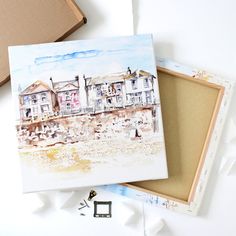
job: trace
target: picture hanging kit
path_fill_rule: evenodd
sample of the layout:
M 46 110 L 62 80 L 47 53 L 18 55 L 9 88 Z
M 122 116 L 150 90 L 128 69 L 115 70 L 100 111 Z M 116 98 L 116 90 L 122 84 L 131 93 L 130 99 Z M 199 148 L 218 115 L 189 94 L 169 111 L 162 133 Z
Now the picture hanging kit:
M 111 218 L 112 214 L 111 215 L 111 210 L 112 202 L 110 201 L 94 201 L 94 217 L 105 218 Z
M 91 190 L 89 194 L 88 201 L 91 201 L 93 197 L 94 198 L 97 194 L 97 192 L 95 190 Z
M 87 200 L 82 200 L 85 202 L 83 203 L 84 202 L 80 203 L 81 207 L 77 209 L 80 210 L 86 207 L 90 208 L 90 207 L 86 201 Z

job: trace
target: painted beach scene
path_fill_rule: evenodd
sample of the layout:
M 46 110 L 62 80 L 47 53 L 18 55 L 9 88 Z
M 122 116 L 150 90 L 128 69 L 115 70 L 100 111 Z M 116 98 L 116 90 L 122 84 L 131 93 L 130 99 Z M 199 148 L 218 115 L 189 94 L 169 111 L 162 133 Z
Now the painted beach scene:
M 30 192 L 60 189 L 70 189 L 81 187 L 155 179 L 168 178 L 159 92 L 154 53 L 151 35 L 131 36 L 62 42 L 56 43 L 14 46 L 9 47 L 9 57 L 12 91 L 16 120 L 16 133 L 18 141 L 18 147 L 23 179 L 23 192 Z

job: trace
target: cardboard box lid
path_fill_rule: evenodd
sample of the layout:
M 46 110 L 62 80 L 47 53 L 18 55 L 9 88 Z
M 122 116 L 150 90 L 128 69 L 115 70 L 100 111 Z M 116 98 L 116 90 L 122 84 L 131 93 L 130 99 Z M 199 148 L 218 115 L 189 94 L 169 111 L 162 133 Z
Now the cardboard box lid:
M 26 0 L 22 1 L 18 0 L 14 1 L 0 0 L 0 30 L 1 34 L 0 39 L 0 85 L 9 80 L 8 48 L 8 46 L 24 44 L 30 44 L 57 41 L 66 37 L 86 22 L 86 18 L 73 0 L 52 0 L 48 1 L 42 0 Z

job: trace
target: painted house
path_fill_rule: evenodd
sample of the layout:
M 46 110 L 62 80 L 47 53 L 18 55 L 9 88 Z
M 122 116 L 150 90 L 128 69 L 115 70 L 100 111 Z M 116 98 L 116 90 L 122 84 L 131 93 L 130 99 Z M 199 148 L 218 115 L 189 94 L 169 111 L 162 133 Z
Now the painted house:
M 101 110 L 121 107 L 125 106 L 125 95 L 124 78 L 124 74 L 120 73 L 115 73 L 117 74 L 112 74 L 104 76 L 84 78 L 85 82 L 85 87 L 88 107 L 94 107 L 94 110 Z
M 154 88 L 155 84 L 157 86 L 154 82 L 155 81 L 155 77 L 151 74 L 145 71 L 141 70 L 134 71 L 132 74 L 130 70 L 128 70 L 127 74 L 125 77 L 126 99 L 126 105 L 139 105 L 144 104 L 142 105 L 154 104 L 156 101 L 154 94 Z
M 81 107 L 80 103 L 79 88 L 80 90 L 79 82 L 79 78 L 77 75 L 74 80 L 63 81 L 57 82 L 53 82 L 52 78 L 50 78 L 52 85 L 53 89 L 57 95 L 58 104 L 59 106 L 59 110 L 62 115 L 77 113 L 79 112 Z
M 86 105 L 81 106 L 80 96 L 80 89 L 79 76 L 76 76 L 74 80 L 70 80 L 55 82 L 50 77 L 52 88 L 51 88 L 45 83 L 39 80 L 29 86 L 19 94 L 20 110 L 20 116 L 22 121 L 42 119 L 46 119 L 48 117 L 56 115 L 69 115 L 87 112 L 97 112 L 108 111 L 128 106 L 143 106 L 156 104 L 156 100 L 154 90 L 155 86 L 157 87 L 155 77 L 149 73 L 142 70 L 137 70 L 132 73 L 129 67 L 127 72 L 109 74 L 104 76 L 88 77 L 83 76 L 84 82 L 84 86 L 86 97 Z M 82 92 L 83 95 L 84 90 Z
M 53 116 L 57 108 L 56 94 L 55 93 L 47 84 L 39 80 L 29 86 L 19 94 L 19 102 L 20 116 L 22 121 L 34 120 L 46 118 L 50 116 Z
M 151 74 L 145 71 L 141 70 L 137 70 L 132 73 L 129 66 L 127 72 L 122 73 L 118 73 L 104 76 L 96 77 L 90 77 L 86 78 L 84 76 L 87 101 L 88 107 L 94 107 L 94 111 L 105 110 L 109 110 L 109 108 L 123 107 L 127 106 L 136 105 L 146 105 L 155 104 L 156 102 L 154 90 L 154 86 L 158 86 L 155 82 L 155 77 Z

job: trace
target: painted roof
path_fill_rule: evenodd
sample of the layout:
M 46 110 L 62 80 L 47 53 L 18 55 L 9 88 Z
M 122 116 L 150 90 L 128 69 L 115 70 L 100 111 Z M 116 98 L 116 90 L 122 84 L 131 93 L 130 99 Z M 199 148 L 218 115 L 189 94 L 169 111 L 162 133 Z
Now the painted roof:
M 103 76 L 93 77 L 90 82 L 92 84 L 100 84 L 108 82 L 107 83 L 123 82 L 124 80 L 125 73 L 114 73 L 116 74 L 111 74 Z
M 41 92 L 52 91 L 52 89 L 45 83 L 39 80 L 38 80 L 32 84 L 25 89 L 20 93 L 20 95 L 24 95 L 37 93 Z
M 139 70 L 139 76 L 153 76 L 154 77 L 152 74 L 143 70 Z
M 53 86 L 55 91 L 67 91 L 72 90 L 79 89 L 79 85 L 77 80 L 69 80 L 67 81 L 53 82 Z
M 79 88 L 79 86 L 75 86 L 74 84 L 69 83 L 67 84 L 62 87 L 57 88 L 56 91 L 57 92 L 67 91 L 74 90 L 78 90 Z
M 137 78 L 143 77 L 147 77 L 151 76 L 155 77 L 153 75 L 148 72 L 147 72 L 143 70 L 135 70 L 134 72 L 130 74 L 126 74 L 125 77 L 125 79 L 131 79 L 137 77 L 135 78 L 139 77 Z
M 99 84 L 102 84 L 106 82 L 111 83 L 119 82 L 123 82 L 124 80 L 129 79 L 136 78 L 154 76 L 148 72 L 147 72 L 143 70 L 135 70 L 133 73 L 129 74 L 126 73 L 128 72 L 122 72 L 110 74 L 102 76 L 92 77 L 85 78 L 87 82 L 87 86 Z

